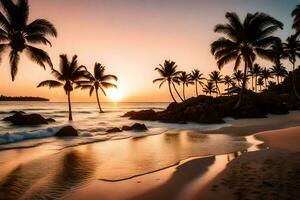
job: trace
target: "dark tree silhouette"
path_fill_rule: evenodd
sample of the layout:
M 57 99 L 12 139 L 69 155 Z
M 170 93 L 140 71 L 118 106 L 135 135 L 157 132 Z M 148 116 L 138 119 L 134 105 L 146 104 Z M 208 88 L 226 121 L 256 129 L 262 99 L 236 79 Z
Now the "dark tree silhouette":
M 281 64 L 277 65 L 279 64 L 277 64 L 273 66 L 272 65 L 271 72 L 274 76 L 276 76 L 277 83 L 278 85 L 281 81 L 281 78 L 285 77 L 289 74 L 288 73 L 285 67 Z
M 217 64 L 220 70 L 228 63 L 231 61 L 235 61 L 234 69 L 237 70 L 243 59 L 244 63 L 244 73 L 243 82 L 241 90 L 239 94 L 239 98 L 235 107 L 236 108 L 240 106 L 242 100 L 243 92 L 246 86 L 247 73 L 249 69 L 251 69 L 257 55 L 263 58 L 271 59 L 270 53 L 267 49 L 279 38 L 271 35 L 278 29 L 283 29 L 283 24 L 279 21 L 272 17 L 264 13 L 259 13 L 259 12 L 252 14 L 248 13 L 242 23 L 240 19 L 236 13 L 229 13 L 229 12 L 225 14 L 228 21 L 228 24 L 220 24 L 215 26 L 215 32 L 224 34 L 226 37 L 221 37 L 216 41 L 211 44 L 211 49 L 212 53 L 217 61 Z
M 300 102 L 300 96 L 298 92 L 296 87 L 295 72 L 295 67 L 296 59 L 299 58 L 300 58 L 300 44 L 299 37 L 300 33 L 298 34 L 294 34 L 287 38 L 286 43 L 283 43 L 283 58 L 288 58 L 292 65 L 292 82 L 293 88 L 295 95 Z
M 205 83 L 203 87 L 203 92 L 210 95 L 210 97 L 213 93 L 217 93 L 217 91 L 215 85 L 212 81 L 208 81 L 206 85 Z
M 241 87 L 241 84 L 240 84 L 243 80 L 244 75 L 242 71 L 240 70 L 235 71 L 232 75 L 232 80 L 236 81 L 238 86 Z
M 227 86 L 227 91 L 230 87 L 231 85 L 232 87 L 233 82 L 232 78 L 229 76 L 227 75 L 223 78 L 222 83 L 226 84 L 224 85 Z
M 191 78 L 190 74 L 188 74 L 185 72 L 181 72 L 178 76 L 178 80 L 182 83 L 183 87 L 183 96 L 184 100 L 186 100 L 185 91 L 185 87 L 187 87 L 191 84 L 194 84 L 193 80 Z
M 299 33 L 300 29 L 300 5 L 296 5 L 298 6 L 293 10 L 292 15 L 293 18 L 294 16 L 294 22 L 292 27 L 298 31 Z
M 9 0 L 0 0 L 1 5 L 4 13 L 0 12 L 0 22 L 1 26 L 0 31 L 0 56 L 8 49 L 10 50 L 9 57 L 11 72 L 11 76 L 13 81 L 14 81 L 18 70 L 18 66 L 20 58 L 21 53 L 25 52 L 31 60 L 35 62 L 39 65 L 45 68 L 45 63 L 52 67 L 52 63 L 47 53 L 43 50 L 32 46 L 32 44 L 38 44 L 51 45 L 50 41 L 46 38 L 48 35 L 56 37 L 57 36 L 57 32 L 53 24 L 48 21 L 44 19 L 37 19 L 32 22 L 28 24 L 29 12 L 29 6 L 27 0 L 19 0 L 15 1 Z
M 60 60 L 59 71 L 58 71 L 53 68 L 52 71 L 52 75 L 58 80 L 49 80 L 43 81 L 36 87 L 48 87 L 50 88 L 63 87 L 68 97 L 69 113 L 69 120 L 72 121 L 72 115 L 71 100 L 70 95 L 73 90 L 73 83 L 78 84 L 78 81 L 82 80 L 87 74 L 87 70 L 85 66 L 78 66 L 77 56 L 75 54 L 73 57 L 71 61 L 71 63 L 68 59 L 67 55 L 60 55 Z
M 255 80 L 255 92 L 257 92 L 257 86 L 258 78 L 261 74 L 262 70 L 261 66 L 259 64 L 255 63 L 253 66 L 252 70 Z
M 258 78 L 257 84 L 260 88 L 260 91 L 262 91 L 262 86 L 264 85 L 264 81 L 263 78 Z
M 160 64 L 159 67 L 155 68 L 156 72 L 157 70 L 158 72 L 161 77 L 154 80 L 153 79 L 153 83 L 160 82 L 159 89 L 166 81 L 168 84 L 168 86 L 170 94 L 174 102 L 177 102 L 172 92 L 172 87 L 170 86 L 174 86 L 173 87 L 180 98 L 183 102 L 183 100 L 176 88 L 174 83 L 180 84 L 177 76 L 182 72 L 178 71 L 177 72 L 177 67 L 178 67 L 174 61 L 166 60 L 165 61 L 163 65 Z
M 76 88 L 87 89 L 89 90 L 90 97 L 92 95 L 94 91 L 95 91 L 97 102 L 99 109 L 100 112 L 103 113 L 103 110 L 102 110 L 99 98 L 99 90 L 101 90 L 106 97 L 106 94 L 105 89 L 108 88 L 117 88 L 117 85 L 114 84 L 108 81 L 112 80 L 117 81 L 118 79 L 115 75 L 107 74 L 106 76 L 105 71 L 105 67 L 103 66 L 99 63 L 95 63 L 94 68 L 94 74 L 91 73 L 87 71 L 87 75 L 84 77 L 88 79 L 88 80 L 77 81 L 78 86 L 76 86 Z
M 214 71 L 209 74 L 210 80 L 211 81 L 215 84 L 218 94 L 221 95 L 221 94 L 218 84 L 222 82 L 222 78 L 223 78 L 219 71 Z
M 263 68 L 261 72 L 261 73 L 260 77 L 264 80 L 265 84 L 265 88 L 267 88 L 268 79 L 271 78 L 273 78 L 272 74 L 270 70 L 266 68 Z
M 200 73 L 200 71 L 196 69 L 192 71 L 191 76 L 191 80 L 194 81 L 196 91 L 196 95 L 197 97 L 199 96 L 198 89 L 198 82 L 200 86 L 203 86 L 204 82 L 202 81 L 207 79 L 203 77 L 203 73 Z

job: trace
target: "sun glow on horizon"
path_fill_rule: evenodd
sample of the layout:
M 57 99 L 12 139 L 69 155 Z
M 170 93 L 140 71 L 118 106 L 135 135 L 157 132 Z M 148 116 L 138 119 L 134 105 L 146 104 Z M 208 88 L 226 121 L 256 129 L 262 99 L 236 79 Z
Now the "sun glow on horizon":
M 107 92 L 107 96 L 114 102 L 118 102 L 122 99 L 124 95 L 122 91 L 119 89 L 109 89 Z

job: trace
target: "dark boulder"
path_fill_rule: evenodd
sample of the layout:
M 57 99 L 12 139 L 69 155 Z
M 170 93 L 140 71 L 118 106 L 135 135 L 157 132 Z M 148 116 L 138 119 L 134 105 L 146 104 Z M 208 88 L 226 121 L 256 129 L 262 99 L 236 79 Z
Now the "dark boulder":
M 21 114 L 25 114 L 25 112 L 23 111 L 11 111 L 8 113 L 13 114 L 20 113 Z
M 140 111 L 134 111 L 128 112 L 123 116 L 126 117 L 130 117 L 130 119 L 139 120 L 146 120 L 153 121 L 157 120 L 157 115 L 155 111 L 153 110 L 144 110 Z
M 248 118 L 264 118 L 266 117 L 266 113 L 262 110 L 257 107 L 258 106 L 252 105 L 243 105 L 236 109 L 233 109 L 231 116 L 232 117 L 237 119 Z
M 56 122 L 56 120 L 52 118 L 47 118 L 47 120 L 46 118 L 47 122 L 51 123 Z
M 78 131 L 74 128 L 71 126 L 67 126 L 62 128 L 54 135 L 57 137 L 74 137 L 79 136 Z
M 119 128 L 116 127 L 106 130 L 107 133 L 114 133 L 121 132 L 123 131 Z
M 39 114 L 23 114 L 20 112 L 18 112 L 13 115 L 5 118 L 4 117 L 3 121 L 8 121 L 14 124 L 15 125 L 35 125 L 48 124 L 48 123 L 47 119 L 46 119 Z
M 216 107 L 206 103 L 203 103 L 196 106 L 187 107 L 185 111 L 184 112 L 184 118 L 188 120 L 188 121 L 192 121 L 200 123 L 224 123 L 224 121 L 221 113 L 222 111 Z
M 146 126 L 145 125 L 145 124 L 136 123 L 131 126 L 123 126 L 122 129 L 123 131 L 134 130 L 140 131 L 144 131 L 148 130 Z

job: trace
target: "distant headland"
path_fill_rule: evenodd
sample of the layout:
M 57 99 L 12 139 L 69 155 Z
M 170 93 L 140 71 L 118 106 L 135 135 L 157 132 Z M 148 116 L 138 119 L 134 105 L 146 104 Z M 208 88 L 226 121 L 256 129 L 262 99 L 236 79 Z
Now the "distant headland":
M 0 101 L 49 101 L 49 99 L 40 97 L 36 97 L 24 96 L 8 96 L 0 95 Z

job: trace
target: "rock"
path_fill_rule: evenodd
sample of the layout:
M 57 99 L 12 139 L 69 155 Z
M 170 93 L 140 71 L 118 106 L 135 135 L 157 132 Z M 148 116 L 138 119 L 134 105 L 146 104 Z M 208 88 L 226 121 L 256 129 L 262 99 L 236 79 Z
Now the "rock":
M 68 126 L 64 127 L 58 131 L 55 135 L 57 137 L 74 137 L 79 136 L 78 131 L 74 128 L 71 126 Z
M 130 119 L 139 120 L 146 120 L 153 121 L 157 120 L 157 116 L 155 111 L 153 110 L 144 110 L 140 111 L 132 111 L 128 112 L 123 115 L 125 117 L 130 117 Z
M 56 120 L 52 118 L 47 118 L 46 121 L 50 123 L 56 122 Z
M 108 133 L 112 133 L 121 132 L 123 131 L 119 128 L 116 127 L 109 129 L 106 131 Z
M 134 130 L 140 131 L 144 131 L 148 130 L 146 126 L 145 125 L 145 124 L 136 123 L 131 126 L 123 126 L 122 129 L 123 131 Z
M 14 115 L 4 118 L 3 121 L 7 121 L 11 122 L 15 125 L 35 125 L 48 124 L 48 121 L 43 117 L 39 114 L 23 114 L 20 112 L 16 112 Z
M 23 111 L 11 111 L 8 113 L 13 114 L 20 113 L 21 114 L 25 114 L 25 112 Z

